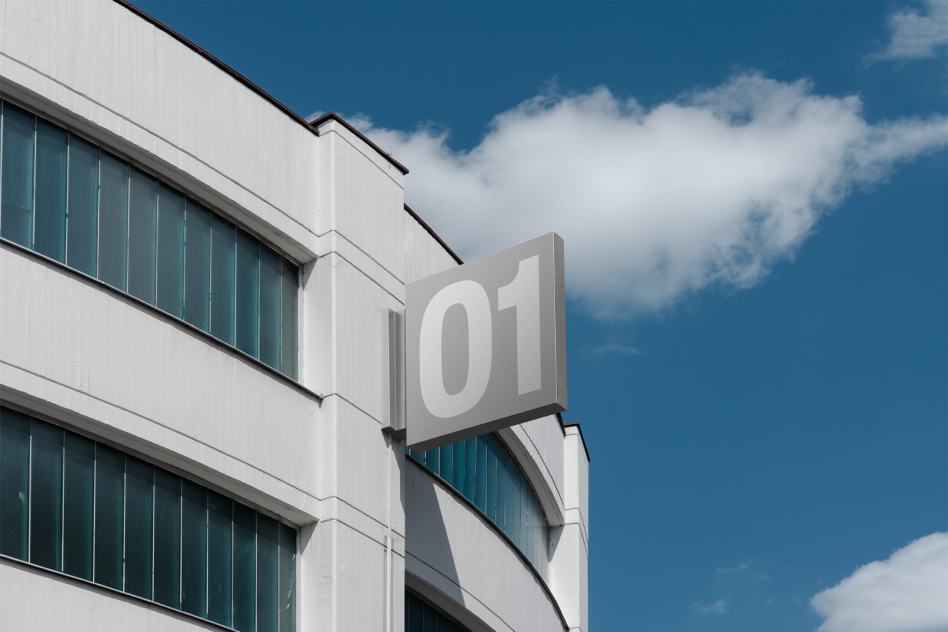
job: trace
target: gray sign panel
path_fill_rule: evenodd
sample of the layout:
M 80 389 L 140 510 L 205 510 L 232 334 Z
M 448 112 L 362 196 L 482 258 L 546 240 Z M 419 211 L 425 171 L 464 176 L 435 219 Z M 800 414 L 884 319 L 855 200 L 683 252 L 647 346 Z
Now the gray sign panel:
M 563 239 L 551 233 L 407 285 L 406 292 L 406 352 L 407 442 L 414 450 L 426 450 L 562 411 L 567 409 L 565 326 L 565 293 Z

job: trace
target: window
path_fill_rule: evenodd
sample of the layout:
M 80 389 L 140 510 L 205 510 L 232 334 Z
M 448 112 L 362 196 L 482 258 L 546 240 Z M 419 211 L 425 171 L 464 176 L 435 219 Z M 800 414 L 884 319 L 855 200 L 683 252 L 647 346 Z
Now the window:
M 283 632 L 296 630 L 296 530 L 227 496 L 107 445 L 7 407 L 0 407 L 0 554 L 35 564 L 156 602 L 244 632 Z
M 438 609 L 411 592 L 406 592 L 405 599 L 405 632 L 468 632 L 465 628 L 456 623 Z
M 544 580 L 548 580 L 548 525 L 535 493 L 515 460 L 497 436 L 492 433 L 422 452 L 406 449 L 409 455 L 468 499 L 500 529 L 526 557 Z
M 0 134 L 0 236 L 98 279 L 204 331 L 296 380 L 298 376 L 298 266 L 253 236 L 176 189 L 97 146 L 9 102 L 3 101 Z

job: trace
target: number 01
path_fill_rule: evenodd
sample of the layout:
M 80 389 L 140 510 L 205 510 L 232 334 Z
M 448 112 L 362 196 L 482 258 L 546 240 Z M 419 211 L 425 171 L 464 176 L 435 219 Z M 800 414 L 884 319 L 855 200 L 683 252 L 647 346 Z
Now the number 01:
M 430 301 L 422 318 L 419 344 L 421 393 L 426 406 L 432 415 L 441 418 L 455 417 L 473 408 L 481 399 L 489 383 L 492 365 L 493 335 L 492 316 L 488 296 L 483 286 L 473 280 L 464 280 L 444 287 Z M 539 255 L 520 260 L 517 275 L 511 283 L 498 289 L 498 311 L 516 307 L 516 346 L 518 396 L 541 388 L 540 304 L 539 287 Z M 449 308 L 460 304 L 466 312 L 468 323 L 468 365 L 467 380 L 463 389 L 454 395 L 447 393 L 444 384 L 442 364 L 443 359 L 442 336 L 444 318 Z

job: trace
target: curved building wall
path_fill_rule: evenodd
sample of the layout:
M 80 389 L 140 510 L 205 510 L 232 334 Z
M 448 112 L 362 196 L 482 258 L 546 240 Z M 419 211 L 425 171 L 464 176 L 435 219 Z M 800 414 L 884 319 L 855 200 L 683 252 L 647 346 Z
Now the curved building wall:
M 573 435 L 551 416 L 498 433 L 536 495 L 549 524 L 548 579 L 544 582 L 494 523 L 429 472 L 405 458 L 404 445 L 383 432 L 381 313 L 404 306 L 405 283 L 458 265 L 442 244 L 404 209 L 403 171 L 352 129 L 332 118 L 321 121 L 317 130 L 303 124 L 189 45 L 113 0 L 0 0 L 0 89 L 4 97 L 151 174 L 260 239 L 300 267 L 298 299 L 298 380 L 293 380 L 188 322 L 162 311 L 122 289 L 10 239 L 0 238 L 0 399 L 13 406 L 137 455 L 239 500 L 298 529 L 297 626 L 298 631 L 403 630 L 406 586 L 471 631 L 585 629 L 585 460 Z M 27 629 L 30 623 L 81 630 L 212 629 L 196 618 L 4 557 L 0 562 L 0 584 L 17 587 L 0 595 L 0 628 Z
M 296 529 L 227 496 L 107 444 L 6 406 L 0 408 L 0 554 L 178 610 L 244 632 L 260 629 L 289 632 L 296 630 Z
M 313 134 L 205 58 L 133 12 L 109 0 L 74 2 L 67 0 L 7 1 L 0 5 L 3 28 L 2 71 L 4 93 L 19 92 L 24 98 L 61 107 L 67 124 L 93 132 L 101 140 L 119 140 L 123 150 L 167 176 L 277 244 L 300 261 L 310 261 L 317 253 L 315 223 L 317 148 Z
M 528 561 L 515 550 L 514 546 L 483 513 L 460 499 L 457 493 L 438 477 L 419 464 L 409 462 L 406 471 L 406 508 L 407 548 L 406 569 L 411 575 L 407 583 L 472 631 L 549 631 L 566 629 L 555 599 Z
M 492 433 L 421 452 L 406 450 L 411 457 L 450 486 L 488 518 L 528 560 L 544 582 L 549 582 L 549 524 L 534 490 L 517 461 L 496 434 Z

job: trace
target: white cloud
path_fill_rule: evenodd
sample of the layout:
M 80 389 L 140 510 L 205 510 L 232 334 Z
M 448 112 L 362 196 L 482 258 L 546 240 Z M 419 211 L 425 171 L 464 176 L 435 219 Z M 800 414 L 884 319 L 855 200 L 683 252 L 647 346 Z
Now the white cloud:
M 618 342 L 607 342 L 587 349 L 586 353 L 595 356 L 608 354 L 631 355 L 638 355 L 641 350 L 631 345 Z
M 948 630 L 948 533 L 935 533 L 919 539 L 896 551 L 886 560 L 873 562 L 862 567 L 833 587 L 819 593 L 812 598 L 811 605 L 826 619 L 817 632 L 943 632 Z
M 722 597 L 712 604 L 704 604 L 701 602 L 696 602 L 691 605 L 693 611 L 699 614 L 718 614 L 722 615 L 726 614 L 728 603 L 727 599 Z
M 752 563 L 752 559 L 747 561 L 743 562 L 734 567 L 726 567 L 718 568 L 715 572 L 719 575 L 741 574 L 751 568 Z
M 891 39 L 887 47 L 883 52 L 869 56 L 869 60 L 895 60 L 934 57 L 938 47 L 948 44 L 948 0 L 928 0 L 926 16 L 913 9 L 904 9 L 889 15 L 889 26 L 891 33 Z
M 772 582 L 768 575 L 760 572 L 754 568 L 754 560 L 747 560 L 733 567 L 724 567 L 716 569 L 715 573 L 718 577 L 719 581 L 723 581 L 727 580 L 732 581 L 736 580 L 743 581 L 748 580 L 755 584 L 764 584 Z
M 714 285 L 729 289 L 749 287 L 759 281 L 776 261 L 792 257 L 824 212 L 841 203 L 853 187 L 883 181 L 895 163 L 944 147 L 948 141 L 946 118 L 908 119 L 870 125 L 862 116 L 859 97 L 818 96 L 809 82 L 784 83 L 747 73 L 714 88 L 689 94 L 647 110 L 633 100 L 620 100 L 603 87 L 579 95 L 540 95 L 496 116 L 480 144 L 469 151 L 451 150 L 447 133 L 426 126 L 409 133 L 374 128 L 366 118 L 357 120 L 362 130 L 386 148 L 392 133 L 395 157 L 412 170 L 406 179 L 406 200 L 466 261 L 552 230 L 565 237 L 569 294 L 599 316 L 626 316 L 665 309 L 689 293 Z

